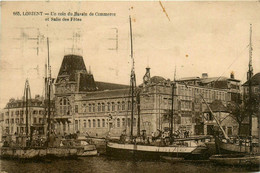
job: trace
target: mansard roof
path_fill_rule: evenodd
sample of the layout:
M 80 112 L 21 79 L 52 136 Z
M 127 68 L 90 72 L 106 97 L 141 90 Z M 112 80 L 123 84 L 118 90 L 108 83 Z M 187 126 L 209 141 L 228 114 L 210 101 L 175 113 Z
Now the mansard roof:
M 60 76 L 67 75 L 69 76 L 69 81 L 75 81 L 76 76 L 75 74 L 80 71 L 83 72 L 87 72 L 87 70 L 82 56 L 74 55 L 65 55 L 63 59 L 62 64 L 59 71 L 57 81 Z
M 109 98 L 126 97 L 130 97 L 130 95 L 129 88 L 124 88 L 126 89 L 122 89 L 108 90 L 92 92 L 88 92 L 85 97 L 84 95 L 82 98 L 83 100 L 88 99 L 98 99 Z
M 118 84 L 112 83 L 102 82 L 98 81 L 96 82 L 97 90 L 100 91 L 109 90 L 113 90 L 122 89 L 129 88 L 129 85 Z

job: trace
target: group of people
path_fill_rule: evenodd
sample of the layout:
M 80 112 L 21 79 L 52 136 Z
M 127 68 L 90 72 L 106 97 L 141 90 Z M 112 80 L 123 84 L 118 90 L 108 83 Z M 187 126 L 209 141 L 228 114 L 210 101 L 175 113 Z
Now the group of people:
M 178 129 L 179 130 L 176 130 L 173 134 L 174 138 L 186 138 L 190 137 L 191 133 L 190 131 L 186 130 L 182 131 Z

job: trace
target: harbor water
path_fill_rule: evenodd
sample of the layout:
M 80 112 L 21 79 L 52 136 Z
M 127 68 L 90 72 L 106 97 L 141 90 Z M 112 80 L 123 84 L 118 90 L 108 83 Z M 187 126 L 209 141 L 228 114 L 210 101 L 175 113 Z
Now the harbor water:
M 141 161 L 123 160 L 119 160 L 102 156 L 97 157 L 84 157 L 76 159 L 64 160 L 65 159 L 52 160 L 30 161 L 6 160 L 0 160 L 0 172 L 14 173 L 21 172 L 43 173 L 48 172 L 48 173 L 57 172 L 80 172 L 111 173 L 115 172 L 117 173 L 142 172 L 153 173 L 151 172 L 160 173 L 169 173 L 167 172 L 182 173 L 190 172 L 194 173 L 197 172 L 201 173 L 220 172 L 260 172 L 260 167 L 242 167 L 222 166 L 216 165 L 208 161 L 179 161 L 175 162 L 161 161 Z

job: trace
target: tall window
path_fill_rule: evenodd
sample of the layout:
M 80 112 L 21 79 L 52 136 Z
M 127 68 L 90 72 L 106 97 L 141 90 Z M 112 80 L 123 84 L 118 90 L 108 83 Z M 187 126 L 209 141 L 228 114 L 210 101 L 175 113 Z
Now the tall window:
M 85 129 L 87 125 L 86 124 L 86 120 L 84 120 L 84 127 Z
M 112 111 L 115 111 L 115 104 L 116 103 L 112 102 Z
M 102 103 L 102 112 L 105 112 L 105 105 L 106 104 Z
M 91 120 L 88 120 L 88 125 L 90 129 L 91 127 Z
M 95 104 L 92 104 L 93 108 L 93 112 L 95 112 Z
M 122 118 L 122 126 L 125 127 L 125 118 Z
M 120 120 L 121 119 L 117 118 L 117 127 L 120 127 Z
M 105 119 L 102 119 L 102 127 L 105 127 Z
M 83 111 L 84 113 L 87 112 L 87 108 L 85 103 L 81 106 L 83 107 Z
M 97 120 L 93 119 L 93 128 L 97 127 L 96 126 L 96 121 Z
M 125 110 L 125 102 L 123 100 L 122 105 L 122 110 Z
M 97 122 L 97 126 L 100 127 L 100 119 L 98 119 Z
M 111 106 L 109 102 L 107 104 L 107 111 L 110 111 L 111 109 L 111 107 L 109 106 Z
M 102 111 L 101 110 L 101 105 L 102 104 L 98 103 L 98 112 Z
M 128 101 L 128 110 L 131 110 L 131 101 Z
M 117 104 L 117 110 L 120 111 L 121 109 L 121 103 L 119 101 Z
M 89 104 L 89 112 L 92 112 L 92 106 L 93 105 Z

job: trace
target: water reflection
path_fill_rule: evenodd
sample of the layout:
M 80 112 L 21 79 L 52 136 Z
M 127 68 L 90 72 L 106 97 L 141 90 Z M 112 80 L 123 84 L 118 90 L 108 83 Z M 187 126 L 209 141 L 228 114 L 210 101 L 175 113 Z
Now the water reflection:
M 247 172 L 251 171 L 255 172 L 260 171 L 260 167 L 249 167 L 243 168 L 239 167 L 219 166 L 212 163 L 208 161 L 181 161 L 173 163 L 168 162 L 164 161 L 140 161 L 118 160 L 102 156 L 103 157 L 91 157 L 81 158 L 74 160 L 63 160 L 65 159 L 54 160 L 28 161 L 0 160 L 1 171 L 10 173 L 15 172 L 45 172 L 84 172 L 92 172 L 105 173 L 118 172 L 122 173 L 137 172 L 145 172 L 149 173 L 153 172 L 160 173 L 175 172 L 173 173 L 196 172 L 202 173 L 205 172 L 209 173 L 212 172 Z

